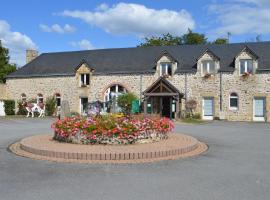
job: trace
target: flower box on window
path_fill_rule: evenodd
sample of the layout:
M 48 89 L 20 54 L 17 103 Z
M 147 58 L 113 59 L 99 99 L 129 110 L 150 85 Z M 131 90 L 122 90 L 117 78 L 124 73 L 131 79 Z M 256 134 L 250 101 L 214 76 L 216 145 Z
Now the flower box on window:
M 206 73 L 206 75 L 205 73 L 203 77 L 205 78 L 209 78 L 214 75 L 210 73 Z
M 252 75 L 252 73 L 250 72 L 244 72 L 242 75 L 242 77 L 248 77 Z

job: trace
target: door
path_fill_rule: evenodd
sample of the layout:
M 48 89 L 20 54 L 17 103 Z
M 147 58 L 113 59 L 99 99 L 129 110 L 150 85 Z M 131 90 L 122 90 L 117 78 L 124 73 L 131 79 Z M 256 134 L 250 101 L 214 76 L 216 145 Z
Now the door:
M 84 97 L 83 97 L 81 98 L 80 99 L 80 105 L 81 115 L 87 115 L 87 112 L 86 114 L 87 110 L 88 102 L 88 98 Z
M 171 118 L 171 98 L 169 97 L 162 97 L 162 116 L 164 117 Z
M 207 97 L 203 98 L 203 119 L 206 120 L 213 120 L 214 110 L 214 101 L 213 97 Z
M 253 101 L 253 120 L 256 121 L 264 121 L 266 120 L 265 113 L 266 115 L 265 109 L 266 111 L 266 102 L 264 97 L 255 97 Z

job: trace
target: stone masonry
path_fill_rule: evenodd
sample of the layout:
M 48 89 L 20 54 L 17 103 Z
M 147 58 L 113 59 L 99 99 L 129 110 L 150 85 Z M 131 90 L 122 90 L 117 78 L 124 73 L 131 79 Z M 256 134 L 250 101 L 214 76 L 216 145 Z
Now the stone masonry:
M 197 72 L 181 73 L 176 73 L 167 79 L 182 93 L 187 94 L 186 99 L 195 99 L 198 103 L 196 112 L 202 113 L 202 101 L 203 97 L 214 97 L 214 117 L 220 117 L 220 113 L 224 113 L 225 119 L 233 121 L 253 121 L 253 101 L 254 97 L 265 97 L 266 101 L 267 121 L 270 121 L 270 75 L 267 73 L 258 73 L 245 77 L 241 76 L 239 70 L 240 63 L 239 58 L 253 58 L 250 53 L 244 51 L 238 55 L 235 61 L 235 69 L 233 73 L 228 73 L 222 72 L 221 76 L 218 70 L 218 62 L 212 54 L 207 51 L 198 61 Z M 86 64 L 83 64 L 78 68 L 75 76 L 62 76 L 46 77 L 24 78 L 13 78 L 7 79 L 6 86 L 0 85 L 0 91 L 5 91 L 1 88 L 7 87 L 7 97 L 11 99 L 17 100 L 21 99 L 21 94 L 25 93 L 28 98 L 36 98 L 37 94 L 41 93 L 45 98 L 59 92 L 62 100 L 68 100 L 71 111 L 80 113 L 80 97 L 88 97 L 89 102 L 99 100 L 104 101 L 104 93 L 112 84 L 119 84 L 135 94 L 140 97 L 142 92 L 147 89 L 150 85 L 158 79 L 159 75 L 159 62 L 158 60 L 156 73 L 134 74 L 94 74 Z M 214 59 L 217 67 L 217 73 L 210 77 L 204 78 L 201 73 L 200 64 L 202 59 Z M 239 110 L 230 110 L 229 105 L 229 97 L 232 92 L 237 93 L 239 98 Z M 80 87 L 80 73 L 90 73 L 90 85 L 86 87 Z M 222 80 L 221 87 L 222 85 L 222 104 L 220 107 L 220 80 Z M 169 57 L 163 56 L 160 60 L 171 61 Z M 177 66 L 176 63 L 173 63 L 173 72 Z M 184 111 L 185 105 L 183 99 L 182 108 Z M 255 59 L 255 69 L 258 64 Z

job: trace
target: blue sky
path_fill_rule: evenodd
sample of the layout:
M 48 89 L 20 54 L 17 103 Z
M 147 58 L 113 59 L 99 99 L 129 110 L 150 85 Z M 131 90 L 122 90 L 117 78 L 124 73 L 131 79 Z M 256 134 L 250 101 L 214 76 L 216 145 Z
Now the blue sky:
M 0 22 L 0 38 L 4 46 L 10 48 L 11 61 L 21 66 L 25 63 L 25 49 L 30 48 L 36 48 L 40 53 L 45 52 L 65 51 L 104 48 L 131 47 L 138 45 L 145 36 L 158 35 L 169 32 L 175 35 L 180 35 L 186 32 L 188 28 L 206 34 L 210 41 L 218 37 L 226 37 L 228 31 L 232 34 L 229 42 L 237 42 L 254 41 L 257 35 L 260 35 L 261 39 L 265 41 L 270 39 L 270 0 L 199 0 L 146 0 L 120 1 L 112 0 L 108 1 L 92 0 L 43 0 L 9 0 L 1 3 Z

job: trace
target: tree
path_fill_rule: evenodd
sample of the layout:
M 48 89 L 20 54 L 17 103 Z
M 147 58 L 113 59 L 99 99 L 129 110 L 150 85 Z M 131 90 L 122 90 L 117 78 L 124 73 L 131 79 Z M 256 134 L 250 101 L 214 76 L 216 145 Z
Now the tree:
M 218 38 L 212 43 L 215 44 L 228 44 L 228 39 L 224 38 Z
M 125 93 L 127 94 L 123 94 L 119 96 L 118 95 L 117 101 L 118 105 L 121 109 L 124 114 L 126 115 L 130 115 L 132 107 L 132 101 L 139 99 L 132 93 Z
M 175 45 L 194 44 L 205 44 L 207 43 L 207 39 L 204 34 L 196 33 L 191 31 L 193 30 L 189 29 L 188 28 L 188 32 L 185 34 L 181 36 L 174 36 L 171 34 L 170 33 L 164 34 L 160 37 L 155 36 L 149 37 L 144 38 L 144 42 L 142 42 L 139 46 L 143 47 L 150 46 L 164 46 Z
M 9 63 L 9 50 L 6 48 L 2 46 L 1 41 L 0 39 L 0 83 L 4 83 L 5 81 L 5 79 L 6 75 L 7 75 L 15 71 L 16 71 L 16 65 L 10 64 Z
M 207 43 L 207 39 L 204 34 L 196 33 L 191 31 L 193 30 L 189 29 L 188 28 L 188 32 L 181 37 L 182 39 L 182 44 L 205 44 Z
M 165 34 L 163 34 L 162 37 L 158 37 L 154 36 L 150 37 L 146 37 L 144 38 L 144 42 L 142 42 L 139 46 L 143 47 L 150 46 L 163 46 L 176 45 L 180 45 L 182 41 L 181 37 L 173 36 L 169 33 Z

